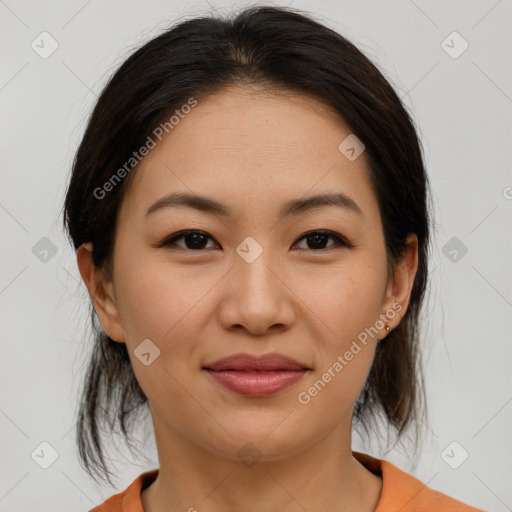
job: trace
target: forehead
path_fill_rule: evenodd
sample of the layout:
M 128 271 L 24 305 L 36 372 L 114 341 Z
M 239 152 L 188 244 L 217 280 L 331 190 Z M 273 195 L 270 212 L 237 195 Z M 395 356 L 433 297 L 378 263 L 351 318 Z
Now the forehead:
M 196 101 L 197 105 L 181 117 L 160 139 L 154 138 L 156 145 L 140 163 L 124 200 L 138 216 L 142 215 L 152 203 L 167 193 L 177 191 L 206 195 L 228 204 L 237 203 L 246 210 L 264 204 L 275 203 L 276 210 L 287 200 L 314 194 L 330 192 L 342 192 L 353 197 L 363 209 L 370 210 L 376 206 L 368 175 L 364 153 L 354 160 L 349 160 L 338 147 L 351 133 L 342 119 L 325 104 L 311 97 L 287 91 L 271 92 L 252 87 L 229 87 Z

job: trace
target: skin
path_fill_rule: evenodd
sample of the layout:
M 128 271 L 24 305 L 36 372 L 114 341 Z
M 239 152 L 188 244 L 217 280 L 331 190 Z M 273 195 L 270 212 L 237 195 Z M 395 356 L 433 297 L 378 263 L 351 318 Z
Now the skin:
M 230 87 L 204 98 L 142 161 L 123 200 L 116 230 L 113 277 L 110 281 L 92 262 L 91 243 L 82 245 L 77 252 L 78 267 L 90 294 L 103 329 L 115 342 L 126 343 L 137 379 L 149 400 L 159 458 L 160 475 L 141 495 L 145 512 L 198 510 L 211 512 L 249 510 L 253 512 L 291 511 L 374 511 L 382 491 L 382 480 L 357 461 L 351 453 L 352 408 L 367 379 L 378 341 L 387 335 L 384 326 L 307 406 L 298 402 L 298 393 L 308 390 L 366 328 L 374 325 L 381 315 L 398 304 L 403 308 L 388 324 L 393 330 L 406 312 L 417 267 L 417 237 L 413 234 L 408 237 L 408 251 L 389 275 L 378 201 L 370 185 L 364 153 L 351 162 L 337 148 L 351 131 L 324 103 L 295 93 L 275 94 L 252 87 Z M 257 354 L 280 352 L 312 368 L 297 384 L 270 397 L 244 397 L 217 385 L 201 367 L 206 364 L 238 352 Z M 234 210 L 232 219 L 184 207 L 163 209 L 146 217 L 146 209 L 166 194 L 179 191 L 209 196 Z M 288 200 L 337 191 L 347 194 L 359 205 L 362 215 L 340 206 L 325 206 L 280 220 L 279 207 Z M 159 242 L 186 228 L 208 233 L 200 250 L 180 238 L 173 245 L 158 247 Z M 148 337 L 162 351 L 150 366 L 142 365 L 133 352 Z M 247 236 L 253 237 L 264 250 L 256 260 L 248 264 L 235 250 Z M 355 247 L 347 248 L 328 236 L 320 249 L 303 234 L 326 229 L 347 239 Z M 255 445 L 262 456 L 252 468 L 245 465 L 236 454 L 248 441 Z

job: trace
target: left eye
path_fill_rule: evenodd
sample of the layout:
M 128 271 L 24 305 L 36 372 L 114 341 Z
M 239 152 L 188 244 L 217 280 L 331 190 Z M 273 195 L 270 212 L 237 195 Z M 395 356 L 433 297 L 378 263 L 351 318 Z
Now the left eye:
M 206 249 L 205 245 L 208 240 L 214 240 L 207 233 L 196 230 L 192 230 L 175 235 L 161 243 L 160 246 L 166 246 L 175 245 L 182 248 L 196 251 Z M 314 231 L 306 234 L 299 238 L 298 241 L 305 239 L 311 247 L 309 249 L 316 250 L 329 249 L 334 246 L 325 247 L 327 241 L 330 239 L 334 240 L 336 245 L 349 248 L 353 246 L 346 240 L 340 236 L 328 231 Z M 186 242 L 184 246 L 175 242 L 182 239 Z M 298 249 L 308 249 L 303 247 Z
M 326 248 L 325 244 L 328 239 L 336 240 L 336 245 L 347 247 L 351 247 L 351 245 L 344 239 L 340 236 L 330 232 L 326 231 L 315 231 L 306 234 L 302 236 L 299 240 L 305 239 L 312 245 L 314 249 L 321 250 Z

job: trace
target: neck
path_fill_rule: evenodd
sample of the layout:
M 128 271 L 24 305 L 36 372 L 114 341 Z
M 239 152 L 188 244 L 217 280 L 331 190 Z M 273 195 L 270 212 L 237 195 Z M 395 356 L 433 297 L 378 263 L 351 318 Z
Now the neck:
M 213 453 L 193 443 L 170 427 L 152 411 L 159 458 L 160 472 L 153 484 L 143 491 L 141 496 L 144 512 L 176 512 L 180 511 L 221 512 L 248 510 L 255 512 L 292 512 L 322 510 L 353 512 L 372 512 L 376 509 L 382 489 L 382 479 L 368 470 L 351 455 L 351 420 L 308 448 L 285 455 L 261 457 L 252 465 L 249 457 L 245 463 L 236 457 Z

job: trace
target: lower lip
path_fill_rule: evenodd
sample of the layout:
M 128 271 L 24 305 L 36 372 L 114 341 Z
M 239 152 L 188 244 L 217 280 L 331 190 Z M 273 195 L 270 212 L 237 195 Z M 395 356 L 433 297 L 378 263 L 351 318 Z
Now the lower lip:
M 262 371 L 258 372 L 228 371 L 216 371 L 206 370 L 217 383 L 232 391 L 245 396 L 263 397 L 273 395 L 291 386 L 297 382 L 303 377 L 307 370 L 293 371 Z

